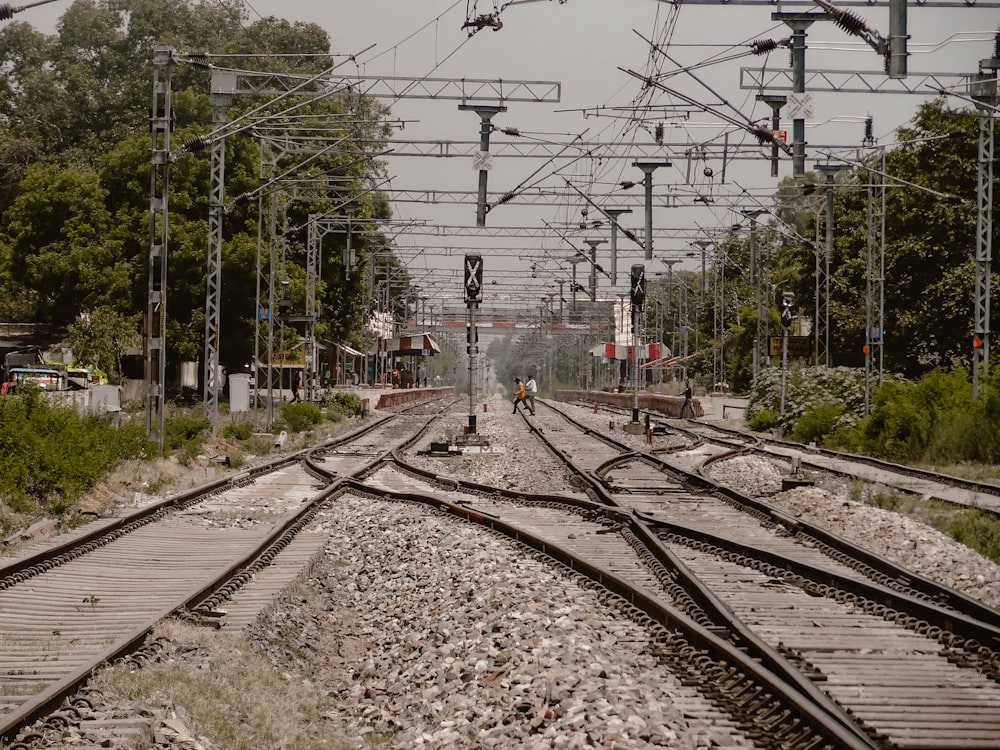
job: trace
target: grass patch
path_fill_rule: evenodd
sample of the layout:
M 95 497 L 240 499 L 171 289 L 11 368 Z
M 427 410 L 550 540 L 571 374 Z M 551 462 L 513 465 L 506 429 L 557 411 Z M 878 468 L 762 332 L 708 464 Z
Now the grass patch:
M 123 665 L 110 666 L 95 677 L 94 686 L 110 704 L 171 708 L 182 704 L 190 717 L 192 733 L 207 738 L 214 746 L 235 750 L 259 750 L 263 748 L 282 748 L 286 750 L 346 750 L 354 746 L 341 724 L 329 714 L 330 706 L 320 691 L 304 681 L 282 675 L 241 635 L 215 631 L 176 621 L 166 621 L 157 626 L 154 636 L 169 640 L 186 652 L 183 658 L 172 659 L 133 671 Z

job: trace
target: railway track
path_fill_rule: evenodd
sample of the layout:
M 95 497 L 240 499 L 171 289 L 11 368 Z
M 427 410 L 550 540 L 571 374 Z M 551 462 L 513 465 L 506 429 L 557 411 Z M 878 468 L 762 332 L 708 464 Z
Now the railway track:
M 211 564 L 228 572 L 210 585 L 203 583 L 172 611 L 225 627 L 242 627 L 319 551 L 324 533 L 298 514 L 308 506 L 320 517 L 335 513 L 336 503 L 370 504 L 384 523 L 393 523 L 385 508 L 418 506 L 492 530 L 558 567 L 646 630 L 651 651 L 690 691 L 684 710 L 690 724 L 723 729 L 733 745 L 773 748 L 995 748 L 1000 731 L 1000 614 L 975 600 L 905 570 L 784 513 L 617 442 L 542 403 L 530 426 L 572 474 L 565 493 L 535 494 L 475 483 L 420 467 L 419 449 L 432 440 L 422 418 L 382 420 L 373 429 L 265 469 L 251 477 L 233 478 L 164 512 L 164 524 L 221 533 L 248 546 L 267 527 L 271 536 L 297 516 L 303 527 L 280 547 L 298 550 L 284 572 L 277 553 L 272 564 L 255 567 L 252 582 L 233 582 L 266 553 L 231 557 Z M 11 706 L 8 727 L 61 706 L 53 720 L 64 721 L 77 707 L 55 699 L 54 685 L 66 688 L 70 678 L 56 668 L 47 678 L 49 687 Z M 101 593 L 80 597 L 68 619 L 77 624 L 101 610 Z M 70 568 L 39 570 L 39 561 L 21 560 L 17 587 Z M 12 677 L 46 635 L 40 625 L 25 626 L 35 639 L 2 674 Z M 10 747 L 40 747 L 29 734 Z M 90 659 L 66 648 L 65 663 Z M 135 546 L 131 565 L 143 565 L 142 545 Z M 171 545 L 164 541 L 158 560 L 172 560 Z M 98 641 L 90 650 L 106 649 L 92 658 L 105 660 L 109 646 Z M 9 610 L 3 599 L 9 588 L 0 589 L 0 613 Z M 175 604 L 180 596 L 168 588 L 166 599 Z M 93 568 L 79 580 L 101 575 Z
M 590 480 L 596 507 L 577 497 L 521 498 L 527 508 L 513 509 L 494 487 L 426 488 L 427 497 L 448 498 L 450 512 L 496 527 L 509 525 L 514 539 L 530 533 L 533 545 L 571 566 L 586 566 L 594 581 L 615 580 L 618 594 L 643 603 L 645 613 L 661 624 L 683 616 L 704 627 L 703 634 L 721 635 L 734 647 L 745 651 L 768 670 L 792 692 L 775 701 L 794 726 L 811 725 L 813 730 L 797 736 L 779 721 L 767 728 L 768 742 L 791 748 L 832 741 L 832 747 L 861 746 L 903 748 L 939 747 L 994 748 L 1000 727 L 1000 614 L 973 599 L 921 577 L 752 498 L 747 498 L 633 450 L 570 420 L 550 406 L 531 419 L 531 428 L 582 477 Z M 807 702 L 848 735 L 833 739 L 800 713 Z M 378 489 L 404 496 L 402 485 L 413 487 L 413 480 L 378 474 Z M 667 596 L 672 618 L 650 604 Z M 583 514 L 593 526 L 567 521 L 566 513 Z M 476 500 L 450 496 L 462 489 L 480 495 Z M 740 719 L 738 709 L 723 697 L 716 697 Z M 625 549 L 641 540 L 642 553 Z M 740 727 L 752 734 L 744 716 Z
M 100 664 L 123 658 L 141 649 L 153 625 L 171 615 L 226 628 L 243 628 L 322 551 L 326 535 L 309 529 L 310 521 L 347 476 L 384 459 L 386 452 L 416 438 L 433 419 L 425 416 L 383 417 L 357 431 L 311 450 L 292 454 L 115 518 L 97 521 L 54 543 L 45 543 L 0 567 L 0 736 L 13 748 L 43 747 L 40 733 L 16 736 L 18 732 L 43 715 L 56 724 L 79 718 L 81 708 L 64 703 Z
M 749 451 L 765 456 L 786 466 L 832 476 L 859 480 L 888 486 L 901 493 L 937 500 L 957 506 L 975 508 L 1000 516 L 1000 484 L 990 481 L 968 479 L 940 472 L 903 465 L 874 458 L 800 444 L 728 427 L 712 421 L 686 420 L 669 420 L 668 445 L 654 452 L 667 456 L 672 452 L 698 447 L 703 453 L 705 466 Z M 667 424 L 663 416 L 650 412 L 640 412 L 643 422 L 648 419 L 651 424 Z M 618 418 L 631 418 L 631 412 L 602 405 L 601 410 Z

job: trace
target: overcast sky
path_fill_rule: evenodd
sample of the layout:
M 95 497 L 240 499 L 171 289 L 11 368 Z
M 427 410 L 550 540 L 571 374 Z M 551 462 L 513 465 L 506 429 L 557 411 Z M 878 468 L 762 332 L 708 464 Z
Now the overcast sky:
M 701 261 L 687 256 L 693 241 L 740 221 L 740 209 L 769 206 L 767 197 L 776 184 L 767 160 L 701 159 L 690 148 L 702 143 L 752 145 L 755 139 L 710 112 L 691 110 L 674 118 L 661 114 L 642 122 L 620 116 L 641 94 L 640 82 L 624 71 L 647 72 L 651 38 L 664 45 L 665 56 L 654 54 L 662 73 L 693 65 L 692 75 L 681 73 L 664 80 L 666 85 L 734 120 L 770 121 L 771 108 L 740 86 L 740 67 L 787 71 L 790 55 L 783 48 L 764 56 L 739 56 L 753 40 L 788 38 L 789 26 L 771 19 L 776 6 L 675 6 L 654 0 L 553 0 L 517 3 L 502 10 L 502 30 L 485 29 L 471 36 L 463 27 L 469 13 L 492 14 L 495 3 L 440 0 L 251 0 L 245 3 L 251 18 L 270 16 L 317 23 L 330 33 L 334 53 L 357 55 L 340 70 L 378 76 L 560 82 L 560 103 L 512 102 L 492 121 L 497 128 L 517 128 L 526 140 L 539 139 L 565 145 L 575 138 L 592 143 L 651 142 L 656 124 L 664 124 L 663 158 L 673 165 L 653 173 L 657 191 L 676 193 L 672 206 L 654 209 L 655 258 L 682 258 L 682 268 L 696 269 Z M 567 276 L 563 259 L 590 239 L 606 241 L 597 249 L 603 267 L 609 267 L 607 227 L 585 232 L 573 229 L 582 217 L 583 199 L 571 206 L 523 206 L 513 202 L 493 208 L 487 216 L 488 227 L 557 227 L 564 236 L 523 238 L 444 236 L 402 235 L 397 240 L 415 274 L 444 277 L 439 268 L 456 273 L 466 252 L 483 252 L 487 276 L 504 271 L 504 284 L 531 285 L 530 264 L 539 266 L 543 280 Z M 894 132 L 931 96 L 815 92 L 813 117 L 807 121 L 807 169 L 829 158 L 854 158 L 863 139 L 865 118 L 871 114 L 878 143 L 890 145 Z M 1000 13 L 996 8 L 929 8 L 909 6 L 909 73 L 972 74 L 982 58 L 991 56 Z M 467 205 L 395 203 L 394 215 L 436 226 L 475 227 L 478 174 L 470 158 L 387 157 L 393 190 L 469 191 Z M 640 182 L 643 176 L 630 160 L 497 158 L 489 175 L 490 194 L 532 187 L 566 190 L 567 180 L 587 191 L 607 192 L 624 179 Z M 391 103 L 393 115 L 403 126 L 394 137 L 417 141 L 479 141 L 480 117 L 458 109 L 458 101 L 404 99 Z M 818 21 L 807 32 L 806 70 L 879 71 L 883 62 L 868 45 L 827 21 Z M 630 263 L 644 262 L 641 248 L 619 236 L 619 289 L 609 291 L 604 276 L 598 282 L 602 292 L 623 292 Z M 57 3 L 20 12 L 16 18 L 50 32 L 66 4 Z M 889 33 L 886 7 L 849 9 L 885 37 Z M 642 188 L 635 187 L 631 214 L 622 218 L 623 226 L 642 231 L 644 214 Z M 645 100 L 661 105 L 681 101 L 659 92 Z M 781 159 L 778 180 L 791 175 L 791 160 Z M 664 272 L 667 266 L 657 259 L 647 264 L 647 273 Z M 782 118 L 781 127 L 791 135 L 792 121 Z M 495 131 L 496 141 L 512 139 Z

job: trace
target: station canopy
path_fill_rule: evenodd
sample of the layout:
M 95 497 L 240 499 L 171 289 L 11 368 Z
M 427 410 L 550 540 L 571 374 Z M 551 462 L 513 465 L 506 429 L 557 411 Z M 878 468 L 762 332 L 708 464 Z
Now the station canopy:
M 406 356 L 412 355 L 421 356 L 431 356 L 441 352 L 440 347 L 430 334 L 424 333 L 418 335 L 394 338 L 389 340 L 387 350 L 390 354 Z

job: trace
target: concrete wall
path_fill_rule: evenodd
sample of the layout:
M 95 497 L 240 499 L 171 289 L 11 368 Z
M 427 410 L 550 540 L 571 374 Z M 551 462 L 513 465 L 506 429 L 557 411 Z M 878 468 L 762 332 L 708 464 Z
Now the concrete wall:
M 384 390 L 380 389 L 362 389 L 355 392 L 359 399 L 369 399 L 371 408 L 380 409 L 387 409 L 439 398 L 453 393 L 453 387 L 442 387 L 438 388 L 419 388 Z

